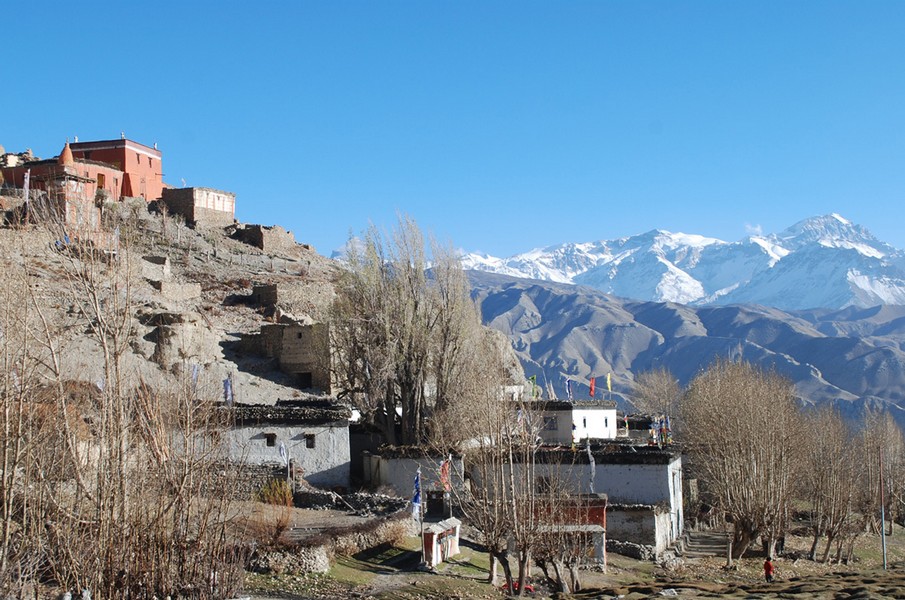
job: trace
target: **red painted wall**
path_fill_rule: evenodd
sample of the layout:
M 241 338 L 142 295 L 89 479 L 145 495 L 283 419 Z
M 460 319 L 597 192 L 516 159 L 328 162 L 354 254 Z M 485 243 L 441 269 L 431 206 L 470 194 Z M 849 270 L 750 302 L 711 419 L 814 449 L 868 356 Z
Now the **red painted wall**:
M 123 171 L 122 196 L 142 197 L 149 201 L 159 199 L 162 195 L 163 184 L 162 177 L 162 155 L 160 151 L 127 139 L 92 142 L 80 142 L 69 144 L 75 159 L 81 158 L 111 164 Z

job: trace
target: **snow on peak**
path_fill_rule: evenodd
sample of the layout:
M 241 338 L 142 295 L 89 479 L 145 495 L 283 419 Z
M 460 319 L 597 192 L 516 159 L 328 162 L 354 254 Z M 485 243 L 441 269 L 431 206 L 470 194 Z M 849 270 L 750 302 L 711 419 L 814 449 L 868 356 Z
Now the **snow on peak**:
M 844 225 L 851 225 L 852 223 L 837 213 L 831 213 L 830 217 L 834 218 Z
M 656 229 L 632 236 L 594 242 L 570 243 L 536 249 L 506 258 L 472 254 L 463 255 L 463 265 L 468 268 L 518 277 L 587 285 L 609 293 L 641 300 L 670 301 L 693 304 L 736 302 L 753 302 L 782 308 L 797 298 L 808 306 L 840 307 L 841 300 L 860 305 L 866 302 L 888 302 L 905 294 L 905 253 L 876 239 L 868 230 L 835 213 L 802 220 L 778 234 L 753 235 L 737 242 L 729 243 L 710 237 Z M 854 268 L 861 276 L 842 281 L 838 275 Z

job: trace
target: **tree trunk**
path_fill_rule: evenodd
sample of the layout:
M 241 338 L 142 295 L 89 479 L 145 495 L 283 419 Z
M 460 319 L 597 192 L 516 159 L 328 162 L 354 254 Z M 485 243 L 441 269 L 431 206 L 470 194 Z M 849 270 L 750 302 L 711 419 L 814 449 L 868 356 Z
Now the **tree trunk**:
M 819 543 L 820 537 L 820 532 L 815 530 L 813 539 L 811 547 L 808 556 L 809 560 L 816 561 L 817 549 Z
M 542 560 L 538 559 L 536 563 L 541 569 L 543 573 L 546 580 L 551 583 L 556 583 L 554 578 L 550 576 L 548 568 L 548 564 L 546 560 Z
M 492 552 L 489 557 L 489 565 L 488 582 L 491 586 L 496 587 L 497 585 L 498 568 L 499 562 Z
M 736 522 L 734 529 L 731 550 L 731 554 L 732 558 L 737 559 L 742 558 L 753 540 L 757 537 L 757 532 Z
M 569 568 L 570 577 L 571 581 L 571 588 L 573 593 L 581 591 L 582 587 L 581 583 L 580 574 L 577 563 L 571 563 L 568 568 Z
M 828 561 L 833 542 L 835 538 L 835 534 L 827 533 L 827 541 L 826 545 L 821 562 L 825 563 Z
M 518 595 L 521 597 L 524 593 L 524 588 L 529 576 L 530 554 L 526 552 L 519 554 L 518 566 L 519 568 L 518 591 Z
M 563 570 L 561 565 L 558 560 L 554 560 L 553 565 L 556 576 L 556 584 L 560 592 L 567 594 L 571 593 L 568 583 L 566 579 L 563 575 Z
M 495 552 L 493 555 L 496 559 L 503 569 L 507 586 L 511 595 L 514 588 L 513 583 L 513 578 L 511 568 L 508 561 L 508 554 L 507 550 L 502 552 Z

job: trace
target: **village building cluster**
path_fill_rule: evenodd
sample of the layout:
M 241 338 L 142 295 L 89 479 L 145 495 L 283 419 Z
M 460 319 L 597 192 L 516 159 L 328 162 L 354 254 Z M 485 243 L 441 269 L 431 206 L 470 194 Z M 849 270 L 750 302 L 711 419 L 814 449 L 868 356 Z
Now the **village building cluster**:
M 175 188 L 163 182 L 163 153 L 155 146 L 148 146 L 127 138 L 123 135 L 120 139 L 66 143 L 57 158 L 38 160 L 29 150 L 23 153 L 6 153 L 0 156 L 0 172 L 4 187 L 21 190 L 23 218 L 36 218 L 28 214 L 43 211 L 43 218 L 51 216 L 59 220 L 72 238 L 85 238 L 103 242 L 101 222 L 105 202 L 122 202 L 131 198 L 139 199 L 147 203 L 158 202 L 172 214 L 181 215 L 191 226 L 221 226 L 234 223 L 235 214 L 235 194 L 207 188 Z
M 235 423 L 226 440 L 231 460 L 248 466 L 249 478 L 286 477 L 290 483 L 302 482 L 329 489 L 347 489 L 355 484 L 392 491 L 403 498 L 412 493 L 412 480 L 421 472 L 433 563 L 458 552 L 459 522 L 447 485 L 464 490 L 476 480 L 466 456 L 412 456 L 382 446 L 379 437 L 355 424 L 351 410 L 337 403 L 331 373 L 328 324 L 276 316 L 273 322 L 262 325 L 258 333 L 241 336 L 241 350 L 274 359 L 280 370 L 291 376 L 297 389 L 314 391 L 322 401 L 277 401 L 269 406 L 234 403 L 230 392 L 225 391 L 223 409 L 233 413 Z M 606 539 L 637 545 L 651 556 L 660 555 L 683 534 L 682 458 L 659 423 L 656 436 L 633 423 L 609 400 L 534 400 L 529 403 L 542 420 L 539 451 L 545 458 L 536 468 L 537 487 L 554 478 L 568 481 L 575 496 L 592 497 L 594 522 L 580 525 L 596 536 L 594 557 L 605 561 Z M 164 182 L 162 151 L 123 137 L 119 139 L 66 143 L 57 157 L 40 161 L 29 152 L 1 155 L 0 166 L 4 187 L 20 195 L 23 218 L 34 218 L 35 206 L 42 206 L 63 223 L 70 237 L 83 237 L 101 242 L 104 204 L 135 199 L 182 217 L 190 227 L 234 227 L 238 237 L 262 250 L 283 249 L 297 245 L 291 234 L 281 228 L 235 223 L 236 195 L 208 187 L 172 187 Z M 177 301 L 200 296 L 199 284 L 173 282 L 167 257 L 146 257 L 148 278 L 162 295 Z M 255 285 L 250 300 L 258 305 L 274 307 L 288 290 L 275 283 Z M 523 466 L 513 464 L 514 474 Z

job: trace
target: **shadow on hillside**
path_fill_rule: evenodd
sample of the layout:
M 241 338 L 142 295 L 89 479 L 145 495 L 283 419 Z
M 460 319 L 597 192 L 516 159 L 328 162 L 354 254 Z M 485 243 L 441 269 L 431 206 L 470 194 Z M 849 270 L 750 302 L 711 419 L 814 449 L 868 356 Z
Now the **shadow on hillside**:
M 227 339 L 219 342 L 224 358 L 235 365 L 237 371 L 263 379 L 279 385 L 298 390 L 299 399 L 306 393 L 316 394 L 317 390 L 300 388 L 298 378 L 280 371 L 277 359 L 259 355 L 247 351 L 240 339 L 233 340 Z M 237 401 L 246 402 L 241 396 L 241 390 L 237 390 Z M 238 337 L 240 335 L 233 333 L 229 335 Z

